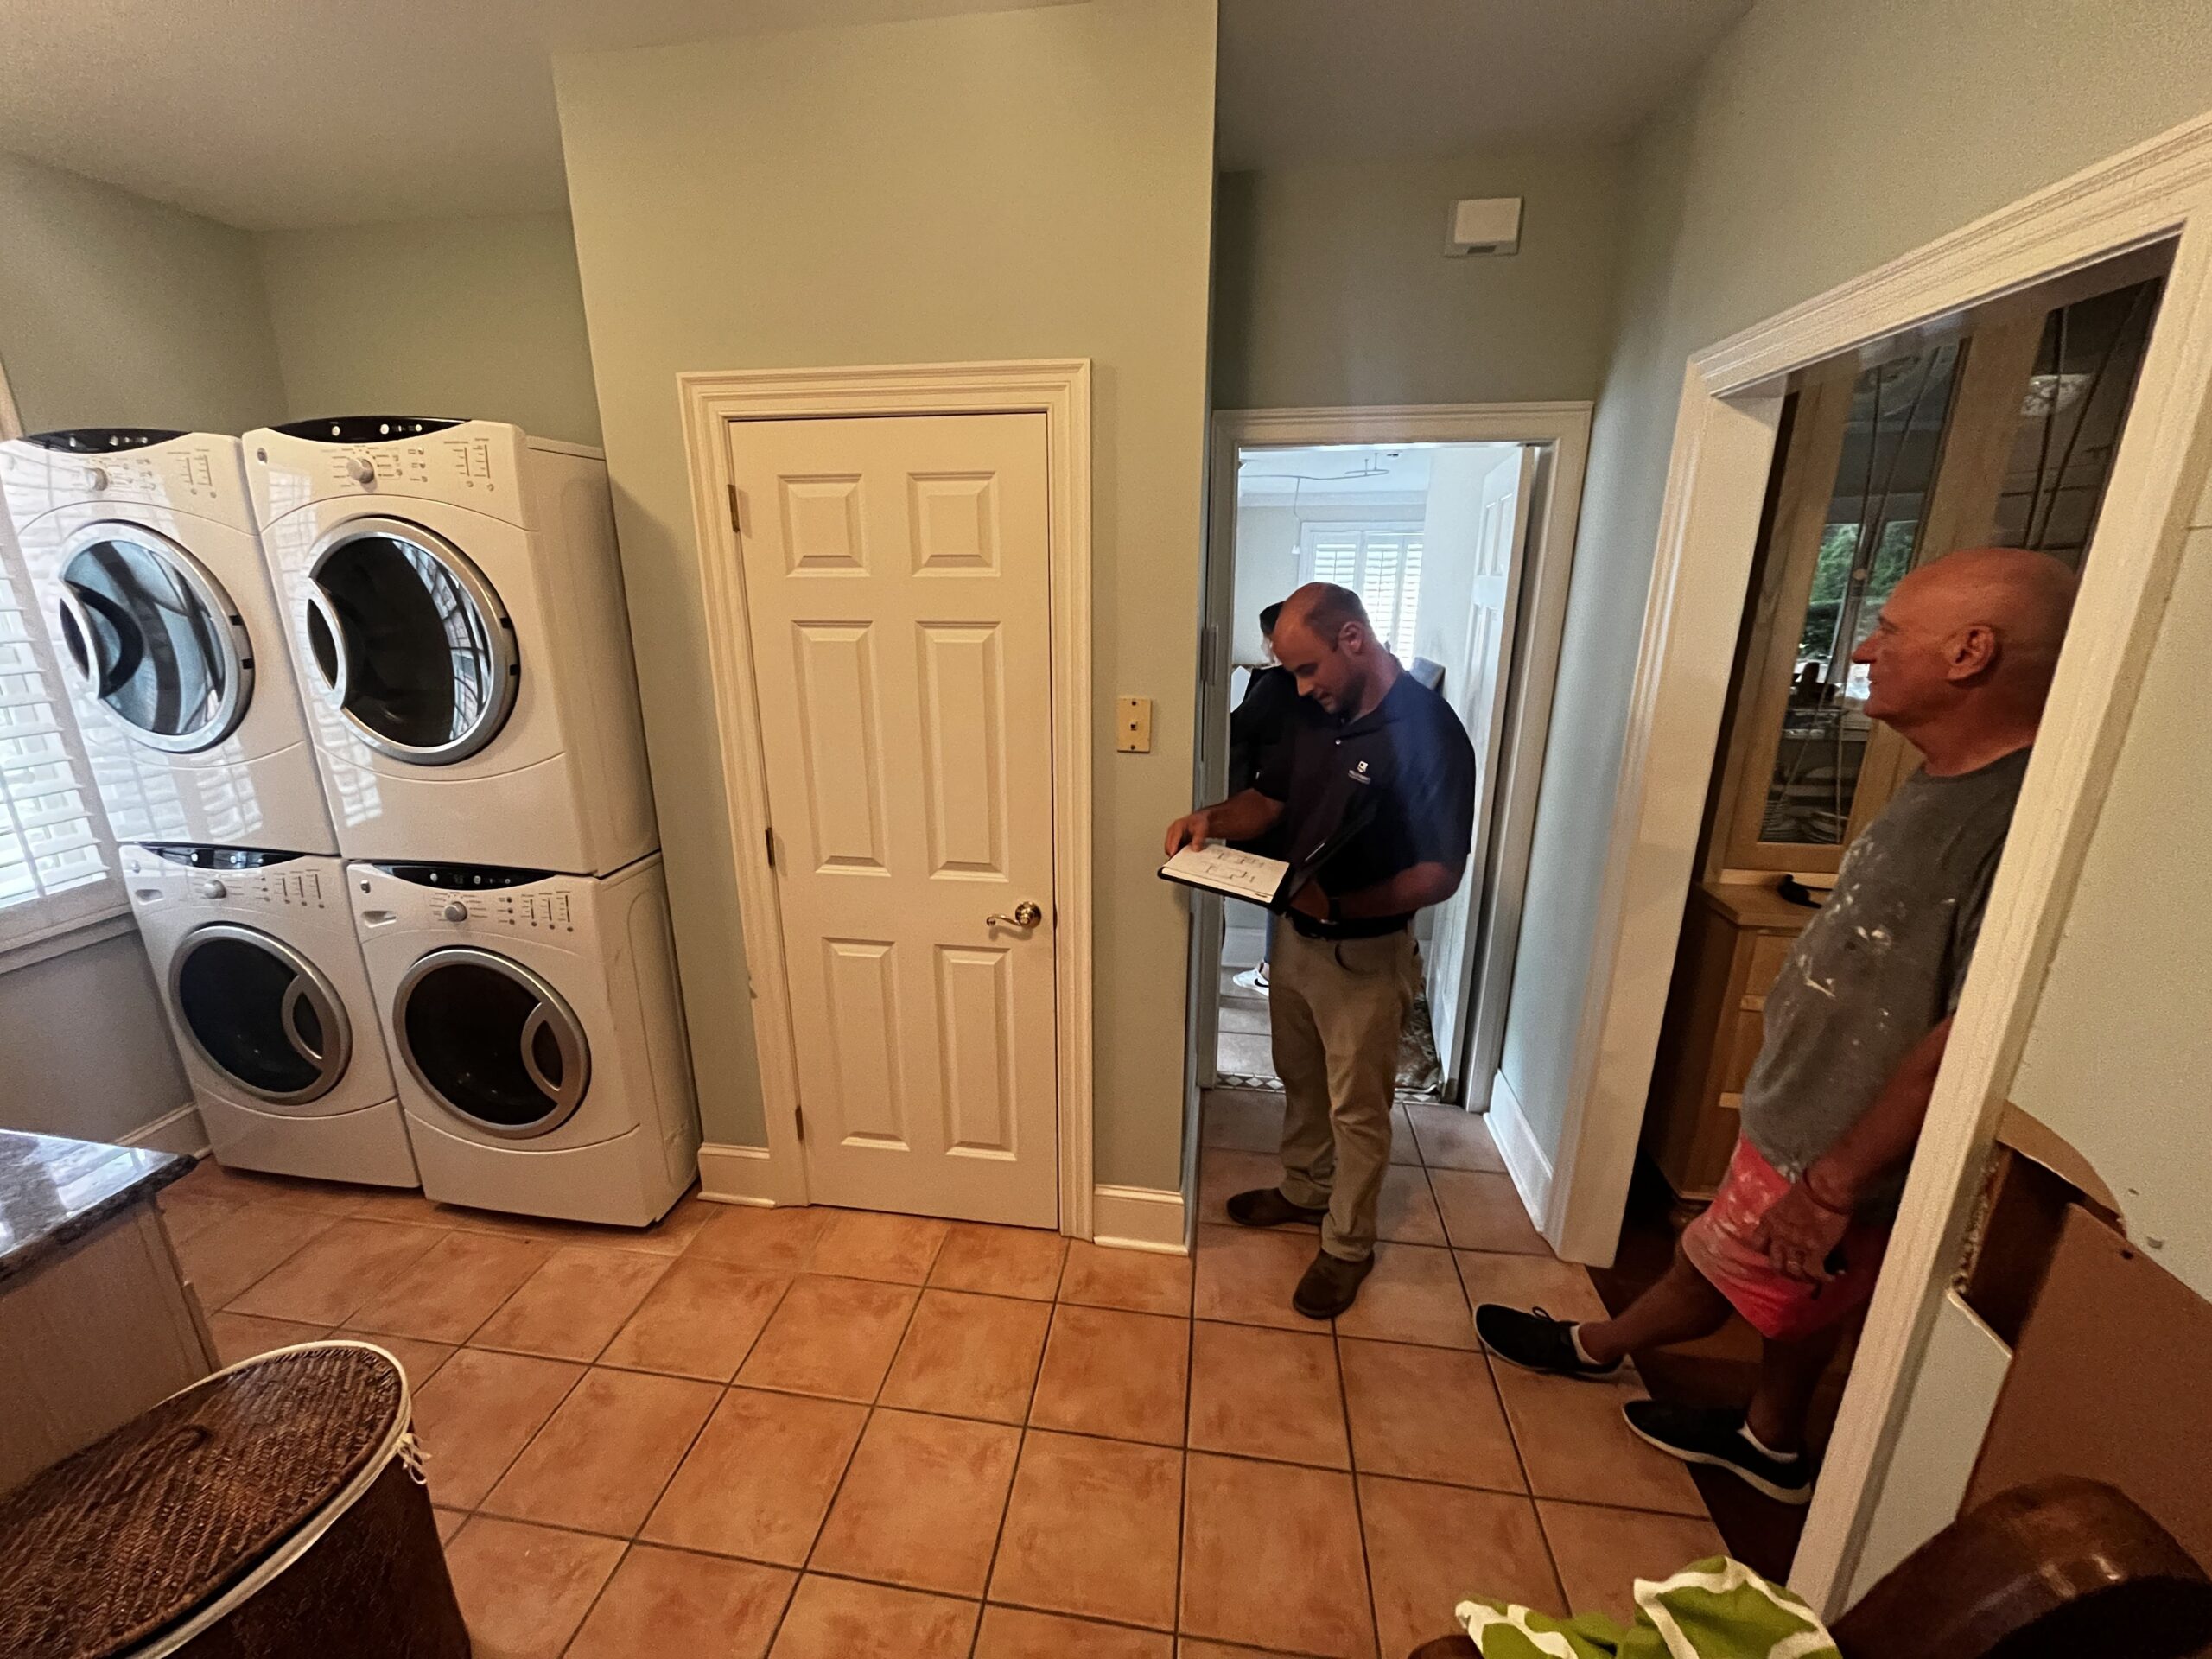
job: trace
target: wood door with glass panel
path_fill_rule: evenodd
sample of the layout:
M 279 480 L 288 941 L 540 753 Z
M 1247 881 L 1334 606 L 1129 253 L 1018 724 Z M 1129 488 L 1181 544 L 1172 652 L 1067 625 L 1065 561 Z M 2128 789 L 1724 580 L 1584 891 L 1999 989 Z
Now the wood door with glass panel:
M 830 1204 L 1039 1226 L 1058 1224 L 1058 1176 L 1046 420 L 1041 413 L 735 421 L 727 429 L 732 475 L 740 493 L 741 543 L 811 1198 Z

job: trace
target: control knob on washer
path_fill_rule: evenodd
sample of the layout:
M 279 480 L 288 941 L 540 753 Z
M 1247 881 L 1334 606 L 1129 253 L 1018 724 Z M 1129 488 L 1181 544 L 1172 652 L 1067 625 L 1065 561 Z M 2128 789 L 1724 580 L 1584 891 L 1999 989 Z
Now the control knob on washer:
M 443 906 L 440 912 L 444 918 L 454 923 L 465 922 L 468 918 L 469 912 L 467 906 L 462 900 L 450 900 Z
M 221 899 L 227 896 L 227 885 L 219 878 L 209 878 L 197 883 L 197 891 L 201 898 L 211 900 Z

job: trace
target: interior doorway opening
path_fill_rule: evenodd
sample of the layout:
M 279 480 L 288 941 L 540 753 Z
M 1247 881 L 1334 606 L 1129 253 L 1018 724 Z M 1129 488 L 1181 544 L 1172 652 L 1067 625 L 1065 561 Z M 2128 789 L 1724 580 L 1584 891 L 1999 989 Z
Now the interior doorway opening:
M 1296 588 L 1311 582 L 1335 582 L 1359 594 L 1379 638 L 1409 671 L 1450 702 L 1484 757 L 1494 715 L 1502 713 L 1510 652 L 1510 623 L 1528 511 L 1525 444 L 1403 442 L 1240 447 L 1237 452 L 1228 707 L 1218 738 L 1231 749 L 1231 774 L 1258 739 L 1236 742 L 1235 722 L 1255 677 L 1273 664 L 1262 620 Z M 1466 1008 L 1473 990 L 1469 915 L 1477 865 L 1452 901 L 1421 911 L 1415 925 L 1425 982 L 1402 1044 L 1398 1083 L 1402 1097 L 1429 1101 L 1465 1096 Z M 1277 1088 L 1268 1033 L 1267 957 L 1273 931 L 1266 911 L 1231 899 L 1224 903 L 1213 1078 L 1227 1087 Z
M 2014 548 L 2045 553 L 2084 576 L 2160 308 L 2175 247 L 2162 241 L 1802 365 L 1782 383 L 1760 522 L 1672 969 L 1618 1254 L 1597 1282 L 1616 1315 L 1668 1270 L 1681 1229 L 1724 1190 L 1765 1041 L 1769 997 L 1777 986 L 1820 971 L 1796 947 L 1821 912 L 1866 901 L 1866 883 L 1838 880 L 1851 847 L 1921 768 L 1921 755 L 1897 729 L 1867 713 L 1868 668 L 1855 656 L 1905 575 L 1961 549 Z M 1980 1228 L 2002 1246 L 1971 1254 L 1952 1276 L 1959 1288 L 1942 1317 L 1954 1328 L 2009 1350 L 2049 1254 L 2052 1210 L 2022 1221 L 2024 1199 L 1993 1181 Z M 1681 1407 L 1739 1410 L 1760 1376 L 1762 1342 L 1740 1318 L 1707 1336 L 1638 1352 L 1637 1372 L 1654 1397 Z M 1789 1572 L 1808 1511 L 1776 1503 L 1730 1478 L 1700 1470 L 1696 1478 L 1732 1555 L 1777 1577 Z M 1846 1320 L 1801 1424 L 1807 1454 L 1824 1460 L 1859 1349 L 1862 1311 Z M 1916 1500 L 1932 1534 L 1961 1499 L 1969 1458 L 1949 1491 L 1936 1478 Z M 1869 1036 L 1891 1013 L 1862 1000 L 1853 1018 Z M 1927 900 L 1981 908 L 1987 887 Z M 2013 817 L 2007 845 L 2034 830 Z M 1974 969 L 1991 949 L 1983 926 Z M 2044 709 L 2046 731 L 2064 711 Z

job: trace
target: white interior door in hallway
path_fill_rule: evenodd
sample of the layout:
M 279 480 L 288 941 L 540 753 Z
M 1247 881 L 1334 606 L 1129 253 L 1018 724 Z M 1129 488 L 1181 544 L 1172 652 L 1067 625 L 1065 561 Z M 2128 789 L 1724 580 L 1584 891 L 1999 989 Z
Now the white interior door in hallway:
M 1452 568 L 1442 538 L 1464 536 L 1472 542 L 1468 594 L 1463 612 L 1434 589 L 1424 599 L 1465 620 L 1465 642 L 1457 662 L 1447 661 L 1442 690 L 1471 736 L 1478 762 L 1475 835 L 1465 877 L 1434 916 L 1426 960 L 1427 990 L 1446 1099 L 1464 1100 L 1467 1092 L 1471 988 L 1475 981 L 1478 904 L 1487 868 L 1516 636 L 1517 604 L 1530 516 L 1536 453 L 1523 446 L 1501 454 L 1487 450 L 1439 451 L 1430 489 L 1428 524 L 1429 568 L 1433 575 Z M 1451 471 L 1461 456 L 1481 469 L 1461 490 Z
M 1046 417 L 1039 413 L 734 421 L 729 426 L 777 889 L 811 1198 L 830 1204 L 1046 1227 L 1058 1224 L 1052 709 Z

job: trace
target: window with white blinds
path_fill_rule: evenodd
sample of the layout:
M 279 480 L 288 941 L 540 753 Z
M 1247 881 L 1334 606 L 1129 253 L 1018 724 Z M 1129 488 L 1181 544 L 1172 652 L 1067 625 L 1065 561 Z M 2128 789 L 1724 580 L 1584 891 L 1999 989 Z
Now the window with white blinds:
M 92 773 L 48 645 L 30 607 L 30 588 L 11 528 L 0 514 L 0 950 L 35 941 L 124 908 L 110 838 L 92 783 Z
M 1422 540 L 1420 526 L 1307 522 L 1301 526 L 1301 581 L 1331 582 L 1358 594 L 1377 636 L 1402 658 L 1411 654 L 1421 578 Z

